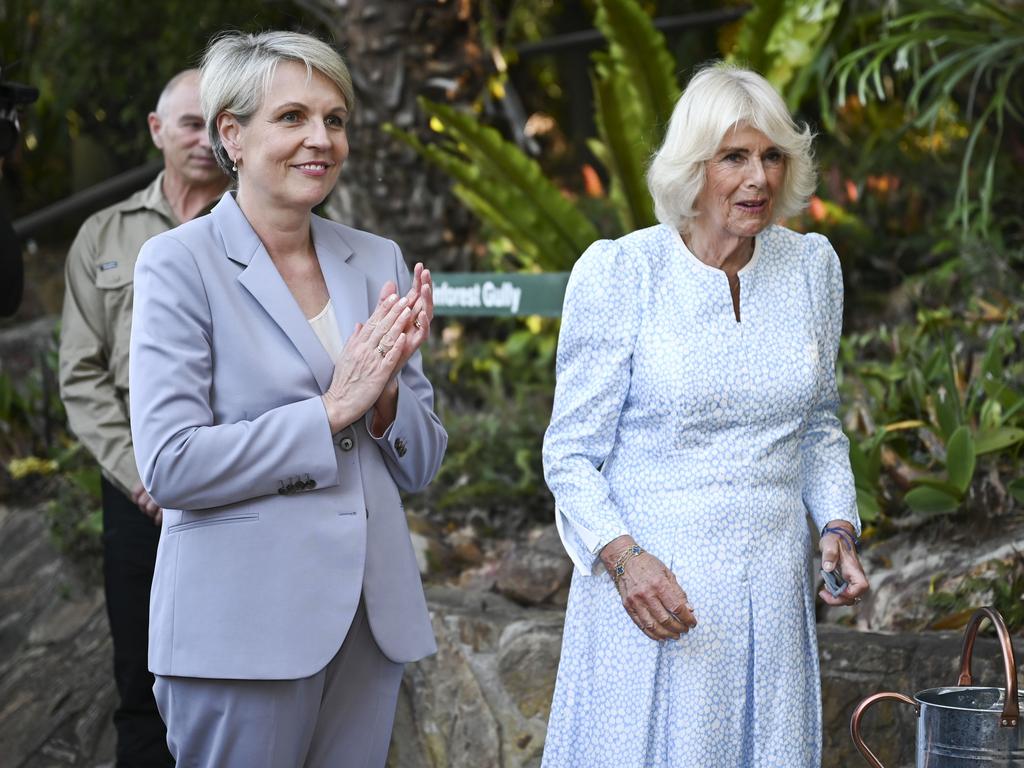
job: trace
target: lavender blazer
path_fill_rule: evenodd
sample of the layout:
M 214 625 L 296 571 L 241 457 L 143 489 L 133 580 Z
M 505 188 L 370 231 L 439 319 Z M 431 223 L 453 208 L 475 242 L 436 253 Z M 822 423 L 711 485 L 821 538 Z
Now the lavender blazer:
M 230 192 L 206 215 L 146 241 L 137 260 L 130 358 L 130 412 L 136 457 L 143 483 L 164 512 L 151 599 L 149 666 L 160 675 L 242 679 L 299 679 L 321 670 L 340 647 L 362 596 L 378 647 L 394 662 L 414 661 L 436 649 L 399 492 L 423 489 L 438 471 L 448 438 L 433 408 L 433 393 L 417 353 L 400 373 L 397 418 L 381 439 L 370 436 L 367 417 L 332 436 L 320 396 L 329 386 L 335 367 Z M 344 339 L 371 313 L 382 285 L 390 278 L 407 292 L 411 277 L 394 242 L 312 216 L 313 242 Z

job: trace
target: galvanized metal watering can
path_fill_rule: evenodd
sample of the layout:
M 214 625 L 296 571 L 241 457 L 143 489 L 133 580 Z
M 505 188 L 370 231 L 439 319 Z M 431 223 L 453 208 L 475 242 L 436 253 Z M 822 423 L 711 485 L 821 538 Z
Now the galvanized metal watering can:
M 918 717 L 916 751 L 916 768 L 1024 768 L 1024 728 L 1019 727 L 1021 699 L 1018 693 L 1016 665 L 1010 635 L 1000 614 L 992 608 L 982 608 L 975 612 L 967 626 L 963 644 L 958 682 L 956 686 L 935 688 L 919 692 L 912 698 L 899 693 L 883 692 L 867 697 L 856 707 L 851 720 L 851 737 L 871 768 L 885 768 L 864 742 L 860 732 L 861 719 L 868 708 L 878 701 L 890 699 L 909 704 L 914 707 Z M 985 618 L 990 619 L 997 631 L 1003 656 L 1006 688 L 974 686 L 971 667 L 974 646 L 979 626 Z

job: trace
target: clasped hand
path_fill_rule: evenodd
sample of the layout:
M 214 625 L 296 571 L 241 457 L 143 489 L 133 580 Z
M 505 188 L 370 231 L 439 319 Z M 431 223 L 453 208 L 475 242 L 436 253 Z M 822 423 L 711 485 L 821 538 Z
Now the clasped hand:
M 624 607 L 631 619 L 644 634 L 653 640 L 660 641 L 678 638 L 697 625 L 694 609 L 673 573 L 658 559 L 649 553 L 645 552 L 629 559 L 624 564 L 624 572 L 617 581 L 617 587 Z M 602 550 L 601 559 L 611 573 L 620 555 L 635 544 L 630 536 L 622 536 L 612 541 Z
M 336 362 L 331 384 L 322 397 L 333 434 L 356 421 L 372 408 L 391 414 L 385 421 L 393 420 L 397 391 L 397 374 L 428 337 L 433 314 L 432 285 L 429 271 L 419 263 L 415 266 L 411 290 L 400 298 L 394 281 L 389 281 L 382 287 L 377 307 L 365 323 L 358 323 Z

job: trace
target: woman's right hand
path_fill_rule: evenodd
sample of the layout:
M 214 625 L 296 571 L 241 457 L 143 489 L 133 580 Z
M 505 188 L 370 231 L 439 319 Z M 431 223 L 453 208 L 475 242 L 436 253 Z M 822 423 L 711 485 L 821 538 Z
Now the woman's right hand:
M 624 607 L 630 617 L 640 630 L 651 639 L 658 641 L 677 639 L 697 625 L 693 607 L 672 572 L 659 560 L 648 552 L 631 557 L 624 563 L 624 574 L 618 578 L 617 587 Z M 601 549 L 600 557 L 611 575 L 614 571 L 615 565 L 621 555 L 636 543 L 630 536 L 620 536 Z
M 336 362 L 332 381 L 327 391 L 322 397 L 328 417 L 332 435 L 361 418 L 374 404 L 405 358 L 406 332 L 413 320 L 408 299 L 393 293 L 380 303 L 365 324 L 357 325 Z

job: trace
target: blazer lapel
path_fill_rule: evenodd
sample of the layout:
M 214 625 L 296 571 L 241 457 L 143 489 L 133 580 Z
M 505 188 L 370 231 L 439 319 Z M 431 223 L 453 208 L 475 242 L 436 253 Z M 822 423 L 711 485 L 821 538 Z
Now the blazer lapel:
M 262 243 L 229 192 L 224 196 L 211 213 L 220 228 L 227 256 L 246 267 L 238 276 L 239 281 L 278 325 L 298 351 L 310 369 L 322 393 L 326 391 L 332 380 L 334 365 L 298 305 Z
M 366 274 L 347 263 L 353 254 L 352 249 L 332 223 L 313 215 L 312 220 L 312 232 L 314 245 L 335 312 L 341 338 L 344 342 L 350 337 L 357 322 L 364 322 L 368 319 L 371 309 Z

